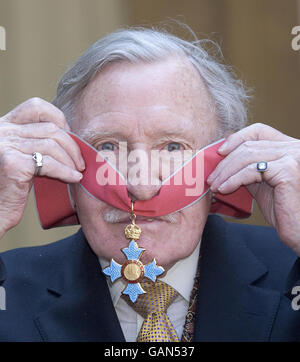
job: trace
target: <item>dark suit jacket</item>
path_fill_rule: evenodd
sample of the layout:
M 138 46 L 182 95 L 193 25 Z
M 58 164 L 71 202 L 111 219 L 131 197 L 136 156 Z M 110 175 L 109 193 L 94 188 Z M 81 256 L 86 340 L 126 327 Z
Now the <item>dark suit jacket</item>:
M 200 273 L 194 341 L 300 341 L 300 312 L 294 311 L 291 306 L 291 296 L 288 292 L 300 278 L 300 264 L 295 254 L 281 243 L 273 229 L 269 228 L 228 223 L 217 216 L 209 216 L 202 238 L 200 266 Z M 111 300 L 105 277 L 102 273 L 97 256 L 92 252 L 81 230 L 76 234 L 63 240 L 44 246 L 23 248 L 1 253 L 3 263 L 0 267 L 0 279 L 6 291 L 6 311 L 0 311 L 0 341 L 123 341 L 124 337 Z

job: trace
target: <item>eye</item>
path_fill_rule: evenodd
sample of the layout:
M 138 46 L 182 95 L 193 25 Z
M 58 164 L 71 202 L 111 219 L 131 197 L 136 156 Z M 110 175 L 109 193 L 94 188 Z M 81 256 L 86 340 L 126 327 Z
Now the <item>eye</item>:
M 100 150 L 103 151 L 114 151 L 115 149 L 115 145 L 112 143 L 110 142 L 106 142 L 100 145 Z
M 172 142 L 167 145 L 167 150 L 170 152 L 174 151 L 178 151 L 181 150 L 181 144 L 176 142 Z

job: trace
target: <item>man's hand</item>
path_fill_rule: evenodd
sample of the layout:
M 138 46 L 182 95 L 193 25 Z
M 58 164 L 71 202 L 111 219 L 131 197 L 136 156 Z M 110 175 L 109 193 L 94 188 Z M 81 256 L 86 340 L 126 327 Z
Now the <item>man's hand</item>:
M 208 179 L 212 191 L 227 194 L 236 190 L 242 185 L 246 186 L 257 202 L 267 222 L 276 229 L 282 241 L 300 255 L 300 141 L 294 138 L 285 135 L 271 127 L 257 123 L 243 129 L 229 136 L 225 142 L 218 151 L 221 155 L 226 156 L 220 163 Z M 268 161 L 268 169 L 264 173 L 264 181 L 256 166 L 259 161 Z
M 36 168 L 35 162 L 32 158 L 33 152 L 40 152 L 43 156 L 43 165 L 40 171 L 40 175 L 58 179 L 67 183 L 75 183 L 80 181 L 82 175 L 79 171 L 84 171 L 84 163 L 78 146 L 66 132 L 69 128 L 63 113 L 53 105 L 39 98 L 33 98 L 20 105 L 0 119 L 0 238 L 11 228 L 18 224 L 22 217 L 32 184 Z

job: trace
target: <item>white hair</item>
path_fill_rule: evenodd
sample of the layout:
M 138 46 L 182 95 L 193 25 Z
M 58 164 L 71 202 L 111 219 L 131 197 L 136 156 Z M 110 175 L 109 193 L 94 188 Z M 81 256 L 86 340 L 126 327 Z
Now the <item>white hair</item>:
M 63 111 L 68 121 L 71 122 L 76 97 L 86 86 L 106 65 L 116 62 L 125 61 L 133 63 L 150 62 L 156 62 L 172 56 L 185 56 L 198 71 L 212 98 L 220 125 L 219 133 L 223 134 L 228 131 L 236 131 L 244 127 L 247 122 L 247 106 L 249 98 L 248 92 L 242 82 L 236 76 L 231 68 L 223 64 L 218 58 L 222 54 L 218 45 L 213 41 L 206 39 L 197 39 L 195 35 L 186 25 L 195 39 L 191 42 L 173 35 L 164 29 L 159 29 L 140 27 L 135 27 L 117 30 L 98 40 L 86 50 L 78 60 L 67 70 L 58 83 L 57 94 L 53 104 Z

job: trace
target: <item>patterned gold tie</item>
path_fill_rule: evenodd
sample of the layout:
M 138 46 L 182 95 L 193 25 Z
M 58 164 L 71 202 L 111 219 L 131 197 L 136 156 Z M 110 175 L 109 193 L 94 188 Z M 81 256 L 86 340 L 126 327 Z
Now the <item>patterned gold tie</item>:
M 135 303 L 128 302 L 144 319 L 144 321 L 137 338 L 137 342 L 178 342 L 179 339 L 173 326 L 166 312 L 168 308 L 178 295 L 177 291 L 167 284 L 158 280 L 154 283 L 151 281 L 146 281 L 141 283 L 142 288 L 147 292 L 140 296 Z

